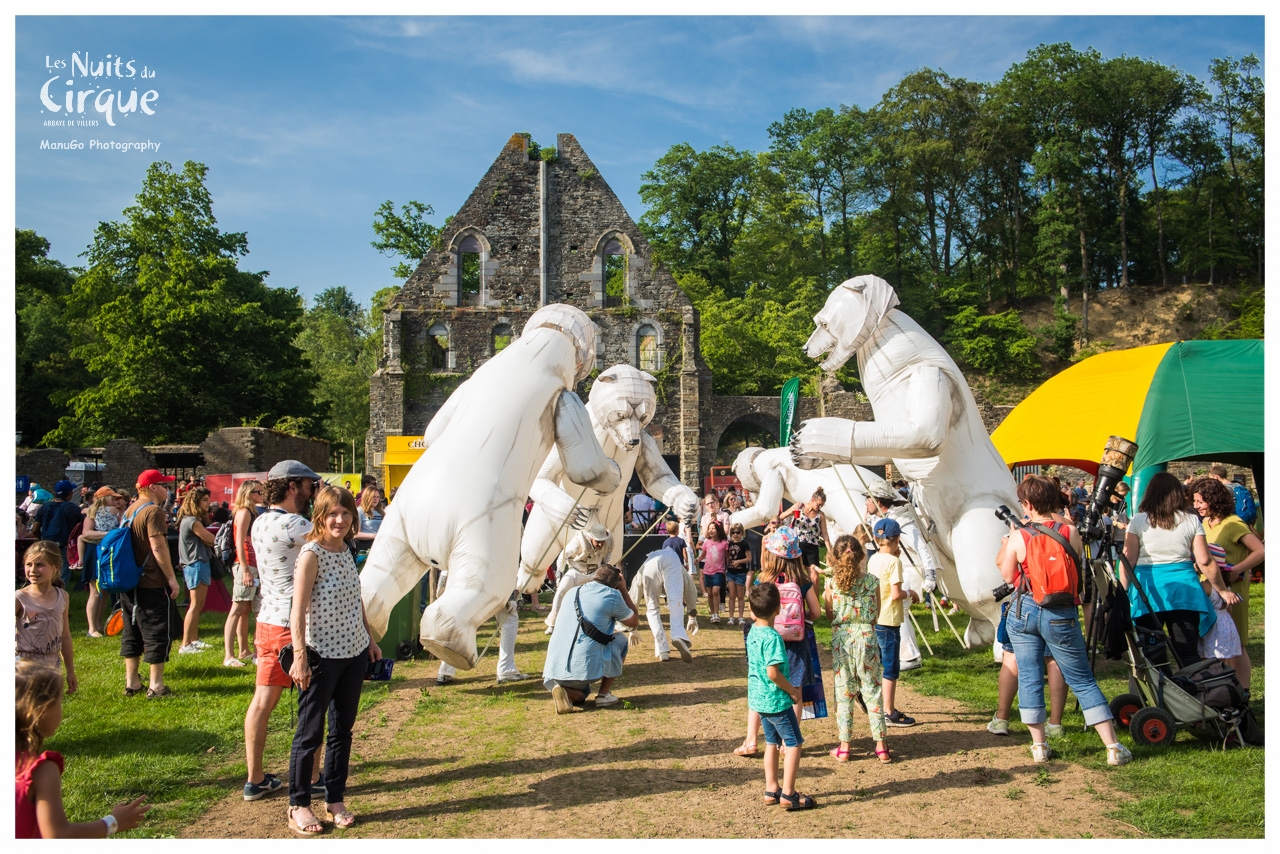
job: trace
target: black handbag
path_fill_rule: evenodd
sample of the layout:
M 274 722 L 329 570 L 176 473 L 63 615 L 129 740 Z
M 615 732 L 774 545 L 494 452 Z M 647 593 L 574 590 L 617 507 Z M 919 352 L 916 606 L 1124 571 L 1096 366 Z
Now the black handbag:
M 290 672 L 294 659 L 294 650 L 292 642 L 281 648 L 277 656 L 280 666 L 287 676 Z M 306 654 L 309 667 L 313 674 L 319 670 L 321 662 L 321 657 L 318 651 L 306 645 Z

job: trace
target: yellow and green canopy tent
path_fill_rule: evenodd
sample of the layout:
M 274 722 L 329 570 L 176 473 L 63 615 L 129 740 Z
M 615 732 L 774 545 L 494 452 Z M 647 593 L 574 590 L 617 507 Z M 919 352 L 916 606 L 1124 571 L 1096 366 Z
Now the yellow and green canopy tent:
M 1109 436 L 1116 435 L 1136 441 L 1140 447 L 1132 467 L 1133 472 L 1175 460 L 1208 459 L 1250 466 L 1260 475 L 1256 456 L 1264 451 L 1264 385 L 1263 340 L 1205 341 L 1200 340 L 1160 344 L 1096 354 L 1050 378 L 1015 408 L 990 437 L 1007 464 L 1058 464 L 1071 466 L 1096 474 L 1099 459 Z

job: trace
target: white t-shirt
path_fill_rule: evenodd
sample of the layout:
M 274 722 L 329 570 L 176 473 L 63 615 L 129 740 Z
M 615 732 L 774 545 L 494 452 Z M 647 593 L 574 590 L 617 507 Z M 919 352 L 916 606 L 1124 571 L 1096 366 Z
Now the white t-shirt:
M 1195 515 L 1179 511 L 1174 528 L 1169 530 L 1156 527 L 1151 524 L 1146 513 L 1137 513 L 1130 522 L 1126 532 L 1136 535 L 1139 540 L 1138 564 L 1163 564 L 1193 560 L 1192 544 L 1196 535 L 1204 535 L 1200 519 Z
M 257 618 L 259 622 L 288 628 L 292 597 L 294 565 L 304 543 L 304 536 L 312 530 L 312 523 L 303 516 L 270 507 L 254 522 L 251 533 L 261 585 L 261 603 Z

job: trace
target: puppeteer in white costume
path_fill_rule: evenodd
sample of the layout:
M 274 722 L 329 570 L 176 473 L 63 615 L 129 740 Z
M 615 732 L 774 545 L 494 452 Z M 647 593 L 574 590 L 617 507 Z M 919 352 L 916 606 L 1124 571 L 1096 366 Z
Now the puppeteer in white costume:
M 991 592 L 1003 582 L 993 560 L 1007 529 L 992 513 L 998 505 L 1016 506 L 1015 484 L 1007 467 L 990 440 L 964 376 L 944 349 L 912 319 L 895 308 L 899 301 L 891 286 L 882 278 L 867 275 L 852 279 L 835 288 L 815 320 L 817 328 L 805 346 L 807 354 L 832 373 L 856 355 L 862 382 L 877 420 L 862 423 L 838 418 L 810 419 L 793 435 L 792 446 L 801 469 L 836 462 L 879 466 L 891 461 L 918 489 L 918 503 L 939 561 L 944 591 L 973 618 L 966 632 L 967 642 L 993 643 L 1000 610 Z
M 540 467 L 553 447 L 572 481 L 609 493 L 620 485 L 619 466 L 607 457 L 594 436 L 587 410 L 573 389 L 594 368 L 596 327 L 584 312 L 572 306 L 553 304 L 539 309 L 528 320 L 520 337 L 483 365 L 452 394 L 428 426 L 424 436 L 425 451 L 406 476 L 385 517 L 361 575 L 362 596 L 371 628 L 381 638 L 393 607 L 431 567 L 449 571 L 449 587 L 423 612 L 420 641 L 430 652 L 454 667 L 470 670 L 476 662 L 476 628 L 505 604 L 517 581 L 523 508 Z

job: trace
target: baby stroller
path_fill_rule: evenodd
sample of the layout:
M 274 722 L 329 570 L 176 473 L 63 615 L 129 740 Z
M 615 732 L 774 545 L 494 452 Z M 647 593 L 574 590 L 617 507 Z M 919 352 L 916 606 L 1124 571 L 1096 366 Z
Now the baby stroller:
M 1216 659 L 1200 660 L 1174 671 L 1170 645 L 1166 633 L 1130 624 L 1126 633 L 1127 657 L 1131 667 L 1130 692 L 1111 699 L 1110 708 L 1117 722 L 1127 727 L 1138 745 L 1161 746 L 1173 743 L 1178 727 L 1196 727 L 1220 740 L 1224 751 L 1234 737 L 1236 744 L 1262 745 L 1263 734 L 1249 706 L 1247 695 L 1237 679 L 1235 671 L 1224 662 Z M 1150 601 L 1131 572 L 1132 583 L 1151 611 Z

